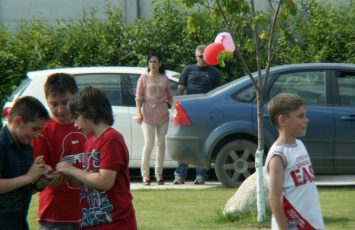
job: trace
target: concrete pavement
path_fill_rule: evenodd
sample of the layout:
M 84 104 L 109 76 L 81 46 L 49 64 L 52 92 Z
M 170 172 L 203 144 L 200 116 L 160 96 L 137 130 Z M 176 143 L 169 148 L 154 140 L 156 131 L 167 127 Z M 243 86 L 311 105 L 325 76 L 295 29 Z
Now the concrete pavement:
M 216 188 L 224 188 L 224 186 L 218 181 L 207 181 L 205 184 L 201 185 L 197 185 L 193 184 L 193 181 L 187 181 L 183 184 L 176 185 L 171 182 L 173 181 L 166 181 L 164 185 L 158 185 L 154 182 L 150 183 L 152 184 L 148 186 L 145 185 L 141 182 L 131 182 L 131 190 L 144 189 L 197 189 Z
M 324 187 L 328 186 L 332 187 L 343 186 L 355 186 L 355 175 L 338 175 L 334 176 L 317 176 L 316 178 L 316 182 L 319 188 L 320 187 Z
M 131 182 L 131 188 L 132 190 L 143 189 L 196 189 L 219 188 L 224 188 L 224 186 L 218 181 L 208 181 L 203 185 L 195 185 L 194 186 L 193 181 L 186 181 L 185 184 L 178 185 L 174 185 L 171 181 L 166 181 L 164 185 L 158 185 L 154 182 L 152 182 L 150 186 L 145 186 L 142 182 L 138 181 L 135 181 Z M 317 176 L 316 179 L 316 184 L 320 187 L 328 187 L 351 186 L 355 186 L 355 175 L 340 175 L 338 176 Z

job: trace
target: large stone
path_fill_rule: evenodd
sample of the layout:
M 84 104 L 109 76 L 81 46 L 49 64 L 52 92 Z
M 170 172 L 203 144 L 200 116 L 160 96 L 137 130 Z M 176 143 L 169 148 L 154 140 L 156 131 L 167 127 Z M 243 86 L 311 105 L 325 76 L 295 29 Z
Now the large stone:
M 227 202 L 224 209 L 224 213 L 227 214 L 231 214 L 236 212 L 240 212 L 242 213 L 250 211 L 256 210 L 257 205 L 256 207 L 257 199 L 256 192 L 257 180 L 256 173 L 254 173 L 245 180 L 239 187 L 236 192 Z M 265 199 L 265 204 L 267 208 L 269 205 L 267 198 L 268 196 L 268 186 L 265 178 L 264 176 L 263 187 Z

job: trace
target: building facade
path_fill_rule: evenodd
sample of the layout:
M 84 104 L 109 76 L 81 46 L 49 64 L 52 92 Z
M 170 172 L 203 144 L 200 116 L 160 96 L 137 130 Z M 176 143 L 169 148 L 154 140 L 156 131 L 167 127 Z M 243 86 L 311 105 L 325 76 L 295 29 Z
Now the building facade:
M 47 19 L 50 24 L 55 24 L 58 19 L 62 19 L 75 20 L 80 18 L 83 14 L 84 10 L 89 10 L 92 8 L 96 8 L 96 16 L 101 19 L 105 19 L 106 15 L 105 13 L 108 3 L 115 7 L 120 7 L 123 11 L 123 20 L 127 23 L 132 23 L 138 18 L 148 18 L 152 16 L 153 12 L 153 0 L 74 0 L 0 0 L 0 23 L 14 31 L 16 27 L 16 25 L 22 21 L 28 21 L 36 17 L 41 17 Z
M 106 15 L 105 11 L 108 5 L 110 4 L 115 7 L 120 7 L 123 11 L 123 19 L 125 23 L 133 23 L 138 18 L 146 19 L 152 17 L 153 14 L 154 2 L 159 2 L 159 0 L 0 0 L 0 23 L 10 28 L 13 33 L 16 29 L 16 25 L 22 21 L 28 21 L 36 17 L 41 17 L 46 19 L 49 24 L 55 24 L 58 19 L 62 19 L 73 20 L 80 19 L 83 14 L 84 10 L 89 10 L 92 8 L 96 8 L 96 16 L 101 19 L 105 19 Z M 328 2 L 341 5 L 347 5 L 351 8 L 353 0 L 318 0 L 321 2 Z M 255 4 L 259 8 L 269 9 L 268 2 L 267 0 L 255 0 Z

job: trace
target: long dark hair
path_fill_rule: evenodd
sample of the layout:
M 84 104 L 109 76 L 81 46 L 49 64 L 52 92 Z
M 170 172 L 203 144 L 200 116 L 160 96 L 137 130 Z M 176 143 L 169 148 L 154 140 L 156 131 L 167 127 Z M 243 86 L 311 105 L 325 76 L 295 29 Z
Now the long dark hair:
M 157 52 L 151 52 L 148 56 L 147 62 L 148 64 L 148 72 L 150 72 L 149 63 L 150 59 L 153 57 L 157 57 L 158 61 L 160 62 L 159 73 L 161 74 L 165 74 L 165 68 L 163 64 L 161 55 Z

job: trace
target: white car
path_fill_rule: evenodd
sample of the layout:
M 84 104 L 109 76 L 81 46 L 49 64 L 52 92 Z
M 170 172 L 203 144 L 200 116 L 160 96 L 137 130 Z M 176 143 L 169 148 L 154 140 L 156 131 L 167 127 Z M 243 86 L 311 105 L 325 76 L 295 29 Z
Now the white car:
M 93 86 L 102 89 L 108 96 L 111 102 L 115 121 L 113 127 L 120 132 L 124 136 L 130 155 L 130 168 L 139 168 L 141 163 L 141 158 L 144 140 L 141 127 L 137 123 L 135 119 L 136 110 L 135 105 L 135 97 L 137 82 L 140 75 L 146 72 L 148 68 L 140 67 L 77 67 L 73 68 L 52 69 L 28 72 L 27 77 L 12 94 L 4 105 L 3 112 L 3 117 L 6 117 L 14 101 L 19 97 L 29 95 L 33 96 L 40 100 L 43 104 L 47 106 L 44 91 L 44 84 L 48 76 L 54 73 L 67 73 L 72 75 L 75 79 L 78 85 L 79 89 L 88 86 Z M 166 71 L 168 78 L 169 76 L 171 92 L 174 96 L 177 88 L 179 73 L 171 71 Z M 175 168 L 178 164 L 174 161 L 166 155 L 164 167 L 169 168 Z M 151 167 L 154 167 L 155 159 L 155 149 L 153 149 L 151 163 Z

